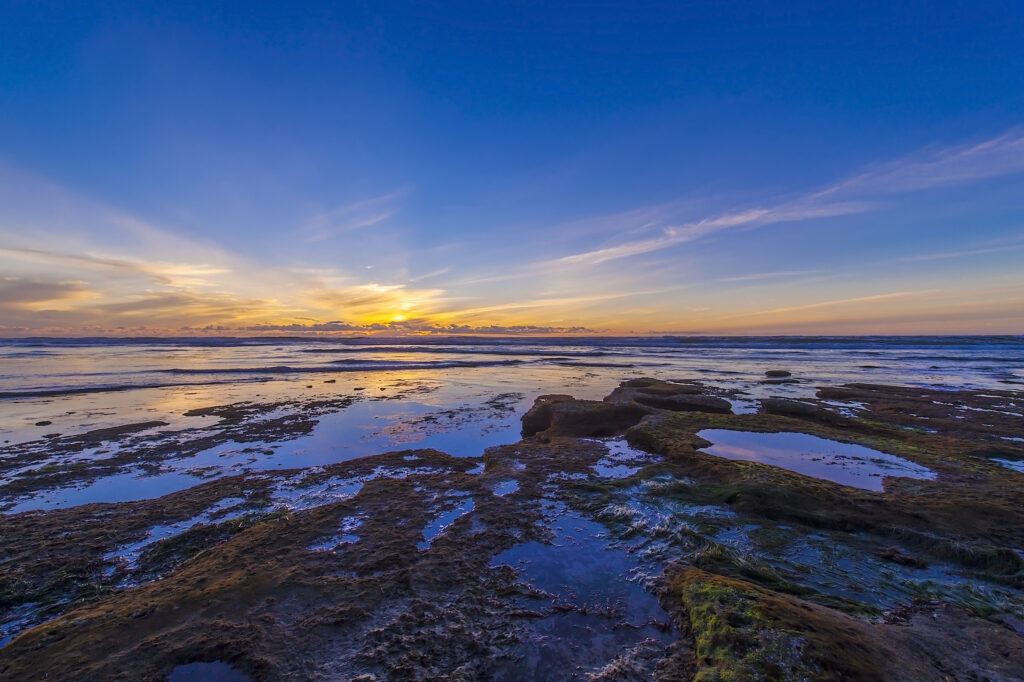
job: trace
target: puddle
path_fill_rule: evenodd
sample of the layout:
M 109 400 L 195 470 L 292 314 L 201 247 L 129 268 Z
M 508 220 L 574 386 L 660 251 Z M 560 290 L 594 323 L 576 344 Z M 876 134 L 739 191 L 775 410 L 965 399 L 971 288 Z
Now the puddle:
M 547 475 L 546 479 L 548 486 L 557 481 L 570 481 L 585 480 L 589 478 L 588 474 L 582 473 L 555 472 Z
M 476 457 L 488 447 L 518 440 L 521 426 L 517 415 L 529 407 L 523 398 L 516 407 L 516 412 L 499 415 L 480 410 L 480 405 L 452 405 L 441 418 L 434 416 L 439 407 L 411 400 L 355 403 L 345 409 L 320 416 L 312 433 L 284 443 L 276 459 L 287 459 L 290 466 L 306 466 L 341 461 L 401 448 L 434 448 L 454 456 Z
M 94 478 L 83 475 L 84 482 L 52 488 L 3 500 L 11 505 L 2 513 L 14 513 L 99 502 L 123 502 L 154 498 L 194 486 L 203 480 L 229 475 L 321 466 L 407 447 L 434 448 L 456 456 L 477 457 L 488 447 L 518 440 L 521 426 L 517 415 L 530 407 L 524 393 L 465 395 L 463 391 L 430 404 L 396 395 L 397 400 L 365 399 L 325 413 L 304 414 L 294 405 L 263 411 L 249 419 L 242 431 L 224 436 L 224 421 L 218 417 L 202 418 L 211 423 L 188 424 L 192 431 L 174 431 L 168 426 L 155 427 L 123 436 L 121 440 L 92 444 L 73 452 L 60 449 L 47 455 L 46 446 L 38 446 L 45 456 L 24 466 L 7 470 L 0 484 L 0 498 L 5 481 L 46 466 L 64 467 L 96 462 L 157 447 L 170 448 L 182 455 L 162 458 L 156 473 L 150 468 L 124 469 Z M 314 422 L 307 434 L 298 428 L 280 427 L 265 433 L 259 429 L 280 419 L 307 420 Z M 227 440 L 199 450 L 195 443 L 223 437 Z M 409 454 L 404 460 L 414 462 L 418 456 Z
M 250 678 L 246 675 L 224 663 L 218 662 L 198 662 L 177 666 L 170 674 L 167 682 L 250 682 Z
M 342 519 L 339 525 L 339 533 L 335 535 L 326 537 L 319 540 L 307 548 L 312 551 L 332 551 L 345 544 L 353 544 L 359 541 L 359 536 L 354 534 L 362 525 L 366 517 L 360 516 L 353 516 Z
M 1020 473 L 1024 473 L 1024 460 L 1012 460 L 993 458 L 992 461 L 996 462 L 1007 468 Z
M 203 479 L 187 472 L 173 471 L 154 475 L 146 475 L 139 472 L 131 472 L 104 477 L 82 486 L 70 486 L 50 489 L 40 494 L 20 498 L 19 502 L 2 512 L 8 514 L 61 507 L 67 507 L 96 502 L 125 502 L 153 498 L 188 488 L 201 483 Z
M 660 460 L 657 456 L 633 448 L 623 439 L 603 441 L 608 453 L 591 467 L 598 477 L 616 479 L 626 478 L 635 474 L 645 465 Z
M 752 414 L 758 412 L 760 403 L 756 400 L 733 398 L 725 398 L 730 403 L 733 414 Z
M 35 602 L 31 602 L 18 605 L 8 609 L 3 616 L 4 620 L 0 624 L 0 648 L 4 647 L 9 642 L 24 629 L 36 623 L 36 608 L 40 605 Z
M 693 564 L 706 551 L 731 558 L 738 565 L 761 567 L 797 584 L 805 585 L 829 596 L 852 599 L 881 608 L 890 608 L 920 597 L 923 592 L 945 595 L 956 594 L 968 588 L 989 590 L 989 603 L 1013 597 L 1002 588 L 966 580 L 956 568 L 937 562 L 923 566 L 907 566 L 884 560 L 873 553 L 879 546 L 875 538 L 841 533 L 811 533 L 782 525 L 760 526 L 724 506 L 697 504 L 675 497 L 667 482 L 654 491 L 642 484 L 618 491 L 613 502 L 598 512 L 598 517 L 610 530 L 613 543 L 628 553 L 637 566 L 632 572 L 633 579 L 643 580 L 655 577 L 666 563 L 681 560 Z M 896 547 L 903 553 L 913 555 L 907 548 Z
M 856 401 L 843 401 L 827 400 L 822 402 L 823 404 L 833 408 L 833 410 L 842 416 L 850 418 L 856 418 L 858 414 L 867 411 L 867 407 L 865 403 Z
M 181 534 L 200 524 L 219 523 L 234 517 L 219 518 L 219 513 L 246 502 L 243 498 L 224 498 L 215 504 L 203 513 L 191 519 L 169 524 L 158 525 L 151 528 L 146 538 L 140 541 L 123 546 L 105 555 L 106 560 L 116 560 L 128 570 L 134 570 L 137 566 L 138 559 L 145 550 L 155 543 Z
M 496 496 L 504 496 L 516 492 L 519 488 L 519 482 L 513 479 L 500 482 L 494 487 L 493 492 Z
M 298 510 L 306 509 L 324 504 L 350 499 L 359 493 L 365 483 L 377 479 L 404 479 L 411 476 L 430 475 L 450 472 L 450 470 L 430 467 L 410 467 L 401 469 L 379 466 L 366 475 L 354 477 L 335 476 L 318 482 L 305 482 L 310 472 L 305 472 L 298 477 L 275 488 L 272 499 L 275 506 Z
M 924 467 L 898 457 L 862 446 L 835 441 L 795 432 L 770 433 L 737 431 L 717 429 L 706 429 L 698 432 L 698 436 L 712 442 L 711 446 L 701 451 L 728 459 L 752 461 L 772 465 L 806 475 L 861 489 L 879 492 L 883 491 L 883 476 L 896 476 L 930 480 L 935 478 L 935 473 Z
M 662 648 L 674 639 L 668 630 L 669 618 L 652 595 L 632 579 L 637 568 L 636 559 L 625 549 L 615 546 L 605 527 L 555 504 L 549 507 L 548 521 L 554 534 L 550 543 L 530 542 L 517 545 L 495 556 L 491 566 L 508 565 L 518 570 L 521 579 L 546 596 L 522 597 L 523 608 L 548 614 L 529 623 L 530 632 L 525 634 L 516 659 L 498 670 L 495 680 L 533 680 L 564 679 L 569 670 L 595 671 L 645 641 Z
M 424 540 L 417 543 L 418 549 L 423 550 L 427 549 L 435 538 L 441 534 L 460 517 L 473 511 L 475 507 L 473 499 L 468 496 L 458 502 L 454 508 L 442 512 L 423 528 L 423 534 Z M 451 493 L 455 495 L 465 496 L 470 494 L 462 491 Z
M 333 477 L 324 482 L 303 486 L 301 482 L 276 488 L 272 497 L 274 505 L 298 511 L 329 503 L 350 499 L 360 492 L 365 482 L 363 478 Z

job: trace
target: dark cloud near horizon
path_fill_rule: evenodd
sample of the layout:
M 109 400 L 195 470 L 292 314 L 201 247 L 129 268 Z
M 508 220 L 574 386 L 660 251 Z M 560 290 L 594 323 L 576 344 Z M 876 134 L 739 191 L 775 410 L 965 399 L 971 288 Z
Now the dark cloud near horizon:
M 258 332 L 280 331 L 287 332 L 359 332 L 368 333 L 383 332 L 449 334 L 471 334 L 502 335 L 572 333 L 594 333 L 594 330 L 584 327 L 561 327 L 526 325 L 505 326 L 501 325 L 490 325 L 477 327 L 457 324 L 441 325 L 424 320 L 407 320 L 359 325 L 339 321 L 311 324 L 300 324 L 256 325 L 235 329 L 235 331 Z
M 77 281 L 56 281 L 37 278 L 3 277 L 0 281 L 0 307 L 19 307 L 24 305 L 71 299 L 79 297 L 87 291 L 85 283 Z

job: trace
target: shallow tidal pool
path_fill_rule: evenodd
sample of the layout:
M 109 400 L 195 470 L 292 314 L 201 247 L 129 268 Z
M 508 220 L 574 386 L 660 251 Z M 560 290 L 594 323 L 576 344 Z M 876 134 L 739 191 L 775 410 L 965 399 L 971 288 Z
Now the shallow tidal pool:
M 896 456 L 859 445 L 840 442 L 806 434 L 793 432 L 766 433 L 715 429 L 706 429 L 698 432 L 697 436 L 713 443 L 700 451 L 728 459 L 752 461 L 779 467 L 802 474 L 865 490 L 883 492 L 883 477 L 894 476 L 931 480 L 935 478 L 935 473 L 927 468 Z

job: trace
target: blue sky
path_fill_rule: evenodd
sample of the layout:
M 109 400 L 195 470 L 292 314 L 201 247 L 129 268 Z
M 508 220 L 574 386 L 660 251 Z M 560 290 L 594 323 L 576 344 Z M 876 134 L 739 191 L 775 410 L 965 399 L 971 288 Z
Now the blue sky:
M 7 2 L 0 15 L 0 333 L 166 333 L 292 331 L 467 332 L 948 333 L 1024 332 L 1024 6 L 1018 2 L 784 3 L 342 3 L 338 6 L 276 3 L 87 3 Z

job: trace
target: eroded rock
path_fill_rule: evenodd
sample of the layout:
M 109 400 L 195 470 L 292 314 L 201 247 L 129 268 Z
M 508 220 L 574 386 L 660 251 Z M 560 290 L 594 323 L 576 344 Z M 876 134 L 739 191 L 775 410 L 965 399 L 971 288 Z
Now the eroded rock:
M 523 428 L 522 433 L 524 437 L 539 435 L 548 438 L 558 436 L 587 437 L 603 437 L 617 435 L 640 422 L 650 411 L 640 406 L 596 401 L 576 400 L 566 395 L 546 395 L 538 398 L 534 405 L 522 418 Z

